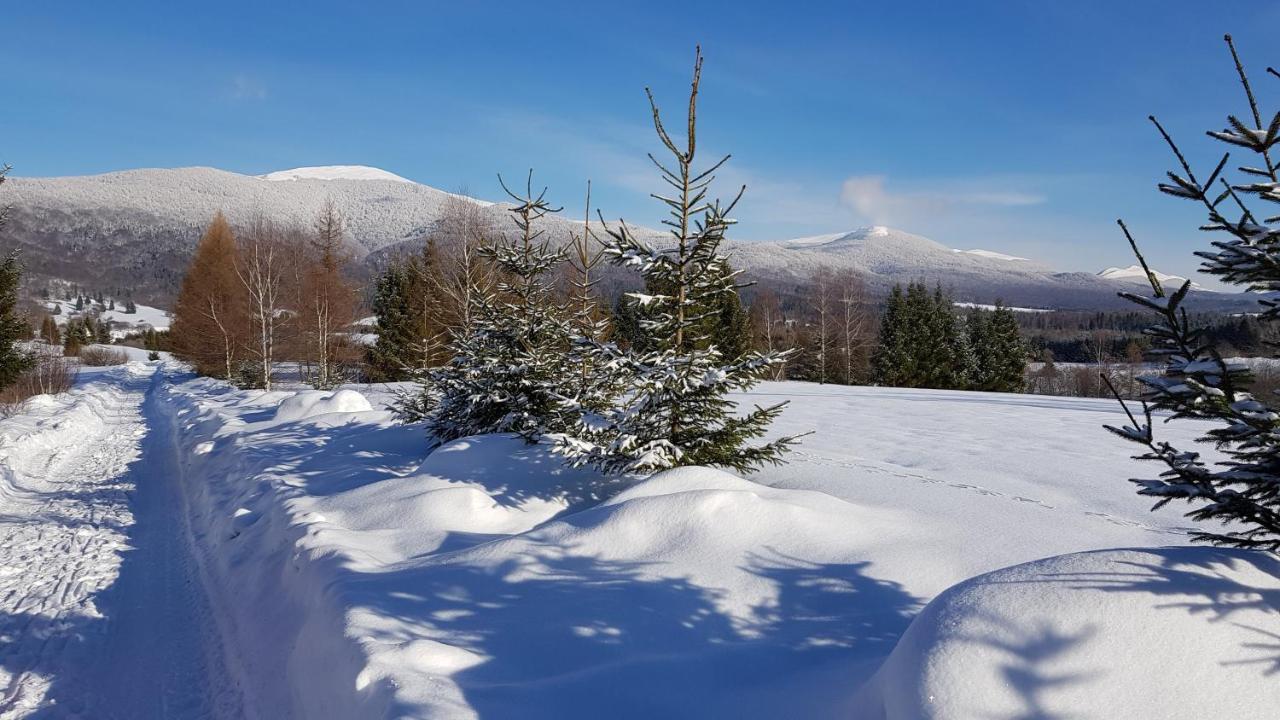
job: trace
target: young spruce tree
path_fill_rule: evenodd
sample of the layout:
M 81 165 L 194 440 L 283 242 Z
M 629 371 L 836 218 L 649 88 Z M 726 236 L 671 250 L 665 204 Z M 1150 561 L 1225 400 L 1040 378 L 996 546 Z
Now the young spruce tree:
M 1156 508 L 1178 499 L 1194 505 L 1186 516 L 1213 524 L 1193 533 L 1193 539 L 1223 545 L 1280 552 L 1280 414 L 1247 392 L 1250 376 L 1245 366 L 1227 362 L 1200 330 L 1191 327 L 1183 303 L 1192 285 L 1189 279 L 1170 294 L 1147 265 L 1126 225 L 1118 222 L 1147 277 L 1152 294 L 1120 293 L 1125 298 L 1153 312 L 1160 321 L 1146 332 L 1152 340 L 1152 356 L 1164 359 L 1164 374 L 1138 378 L 1145 387 L 1142 420 L 1125 409 L 1130 425 L 1107 429 L 1147 449 L 1137 458 L 1160 462 L 1166 467 L 1157 479 L 1135 479 L 1139 494 L 1156 498 Z M 1280 203 L 1280 168 L 1272 155 L 1280 139 L 1280 112 L 1265 121 L 1229 34 L 1226 40 L 1251 110 L 1244 120 L 1229 114 L 1225 130 L 1209 132 L 1210 137 L 1254 154 L 1256 162 L 1238 168 L 1249 179 L 1233 184 L 1223 176 L 1230 157 L 1226 153 L 1203 181 L 1196 174 L 1178 146 L 1153 115 L 1149 118 L 1172 151 L 1181 169 L 1167 174 L 1171 182 L 1158 185 L 1161 192 L 1201 205 L 1208 218 L 1202 229 L 1226 237 L 1212 242 L 1215 250 L 1196 253 L 1204 260 L 1201 270 L 1258 293 L 1280 291 L 1280 226 L 1274 225 L 1280 218 L 1251 210 L 1245 198 L 1252 196 L 1265 203 Z M 1154 437 L 1152 411 L 1166 411 L 1176 418 L 1200 418 L 1217 422 L 1200 440 L 1216 445 L 1227 459 L 1211 466 L 1196 452 L 1177 448 Z M 1261 320 L 1273 323 L 1280 315 L 1280 301 L 1262 298 Z
M 732 221 L 728 216 L 738 199 L 725 206 L 707 199 L 714 172 L 728 157 L 703 170 L 695 169 L 696 137 L 696 106 L 702 63 L 700 49 L 696 57 L 688 109 L 685 147 L 679 147 L 667 133 L 652 94 L 648 92 L 656 133 L 675 161 L 672 167 L 653 159 L 673 194 L 656 197 L 669 208 L 670 247 L 654 248 L 636 237 L 624 222 L 609 230 L 604 251 L 613 263 L 638 270 L 650 291 L 631 295 L 641 311 L 636 321 L 643 340 L 624 352 L 612 344 L 594 343 L 602 367 L 613 368 L 622 391 L 614 405 L 601 412 L 582 411 L 570 431 L 558 437 L 557 449 L 575 464 L 591 464 L 609 472 L 649 472 L 677 466 L 710 465 L 748 471 L 764 463 L 777 463 L 795 438 L 789 437 L 762 444 L 752 444 L 781 412 L 785 402 L 737 414 L 727 393 L 752 387 L 763 373 L 784 361 L 785 353 L 751 353 L 739 360 L 726 360 L 726 350 L 713 343 L 706 319 L 721 308 L 725 297 L 738 294 L 735 276 L 719 248 Z
M 436 439 L 442 442 L 470 435 L 507 432 L 519 433 L 532 443 L 544 434 L 559 431 L 560 399 L 573 376 L 566 357 L 570 342 L 570 310 L 555 300 L 551 271 L 566 259 L 563 249 L 553 248 L 534 224 L 548 214 L 559 211 L 545 201 L 546 190 L 534 197 L 531 171 L 524 196 L 516 195 L 502 182 L 503 188 L 517 204 L 510 210 L 517 229 L 515 238 L 488 243 L 481 249 L 502 277 L 494 292 L 478 291 L 473 295 L 475 321 L 471 330 L 460 334 L 454 341 L 455 357 L 448 365 L 431 373 L 423 392 L 430 396 L 417 404 L 428 409 L 426 418 Z

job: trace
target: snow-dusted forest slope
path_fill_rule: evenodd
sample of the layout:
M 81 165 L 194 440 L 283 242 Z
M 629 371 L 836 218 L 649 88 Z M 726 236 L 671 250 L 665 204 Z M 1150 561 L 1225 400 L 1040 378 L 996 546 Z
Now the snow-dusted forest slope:
M 324 202 L 331 197 L 346 216 L 352 250 L 371 265 L 403 245 L 419 243 L 435 224 L 450 193 L 410 181 L 380 169 L 357 166 L 327 166 L 248 176 L 210 168 L 144 169 L 89 176 L 53 178 L 13 178 L 6 189 L 15 214 L 0 241 L 22 247 L 29 272 L 93 287 L 127 287 L 139 301 L 167 306 L 201 232 L 218 210 L 224 211 L 233 222 L 247 222 L 256 212 L 281 223 L 309 229 Z M 884 292 L 894 283 L 921 280 L 950 287 L 959 301 L 991 303 L 998 299 L 1014 305 L 1047 308 L 1088 308 L 1123 307 L 1115 291 L 1132 288 L 1135 276 L 1119 271 L 1114 277 L 1083 272 L 1061 272 L 1035 261 L 980 249 L 957 250 L 930 239 L 891 228 L 871 227 L 842 233 L 790 240 L 731 243 L 733 263 L 753 277 L 792 281 L 809 279 L 819 268 L 856 270 L 876 292 Z M 1257 299 L 1232 294 L 1197 292 L 1194 305 L 1205 308 L 1252 308 Z M 498 228 L 511 227 L 505 205 L 474 201 L 478 211 Z M 548 237 L 564 240 L 579 223 L 553 215 L 545 220 Z M 636 232 L 654 239 L 660 235 L 638 226 Z

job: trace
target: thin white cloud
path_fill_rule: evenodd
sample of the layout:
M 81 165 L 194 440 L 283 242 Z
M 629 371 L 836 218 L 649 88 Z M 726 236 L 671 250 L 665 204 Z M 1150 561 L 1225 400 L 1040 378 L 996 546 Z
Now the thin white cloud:
M 264 100 L 268 95 L 268 91 L 265 85 L 260 80 L 244 74 L 237 74 L 232 78 L 229 93 L 234 100 Z
M 1017 191 L 976 188 L 983 180 L 949 180 L 944 183 L 932 183 L 929 190 L 893 192 L 886 187 L 886 178 L 881 175 L 850 176 L 841 185 L 840 202 L 855 214 L 857 219 L 877 224 L 890 225 L 908 223 L 923 217 L 934 217 L 983 207 L 992 208 L 1012 208 L 1039 205 L 1047 201 L 1044 195 Z

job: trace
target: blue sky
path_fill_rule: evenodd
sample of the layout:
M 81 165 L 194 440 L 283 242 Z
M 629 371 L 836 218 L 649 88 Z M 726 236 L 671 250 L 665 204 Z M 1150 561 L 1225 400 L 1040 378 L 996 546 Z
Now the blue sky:
M 1191 2 L 637 3 L 229 2 L 15 3 L 6 7 L 0 35 L 0 157 L 28 176 L 84 174 L 140 167 L 212 166 L 252 174 L 305 165 L 367 163 L 425 183 L 490 199 L 500 196 L 494 173 L 518 176 L 532 166 L 556 199 L 577 215 L 588 177 L 606 215 L 655 225 L 660 210 L 645 194 L 660 187 L 644 153 L 657 150 L 642 89 L 649 84 L 674 119 L 682 110 L 695 43 L 707 55 L 699 126 L 703 157 L 733 152 L 720 190 L 746 182 L 736 238 L 775 239 L 885 223 L 960 248 L 978 247 L 1041 259 L 1063 269 L 1088 270 L 1131 262 L 1113 219 L 1125 216 L 1159 269 L 1187 274 L 1196 266 L 1189 252 L 1205 243 L 1195 207 L 1156 194 L 1154 184 L 1172 160 L 1145 118 L 1154 112 L 1185 142 L 1194 161 L 1212 165 L 1219 150 L 1202 132 L 1221 125 L 1226 113 L 1247 111 L 1220 36 L 1232 31 L 1267 105 L 1280 88 L 1262 69 L 1280 60 L 1267 31 L 1280 25 L 1280 4 Z

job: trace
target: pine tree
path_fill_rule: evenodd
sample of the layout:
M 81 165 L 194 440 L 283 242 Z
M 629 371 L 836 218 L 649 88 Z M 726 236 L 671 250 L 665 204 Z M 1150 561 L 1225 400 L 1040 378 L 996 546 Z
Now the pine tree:
M 550 272 L 566 259 L 563 249 L 553 248 L 534 225 L 548 214 L 559 211 L 545 201 L 546 189 L 534 197 L 531 172 L 524 196 L 515 194 L 502 182 L 503 189 L 518 204 L 510 210 L 517 229 L 516 238 L 488 243 L 481 250 L 501 274 L 495 293 L 483 292 L 474 294 L 474 328 L 455 339 L 455 358 L 445 367 L 431 373 L 424 392 L 433 393 L 433 400 L 419 403 L 431 407 L 426 417 L 435 438 L 442 442 L 465 436 L 488 433 L 515 432 L 532 442 L 547 433 L 559 431 L 560 403 L 573 379 L 566 357 L 571 337 L 568 308 L 554 301 Z
M 998 299 L 995 308 L 990 312 L 977 310 L 968 317 L 971 344 L 976 358 L 975 372 L 972 384 L 972 389 L 996 392 L 1021 392 L 1025 386 L 1027 351 L 1020 335 L 1018 323 L 1012 311 Z
M 431 237 L 418 255 L 394 259 L 385 269 L 376 282 L 372 309 L 377 320 L 377 342 L 365 350 L 370 380 L 377 382 L 406 380 L 445 361 L 446 339 L 448 335 L 441 286 L 441 259 L 435 240 Z
M 898 387 L 909 386 L 913 379 L 913 371 L 910 365 L 912 358 L 907 313 L 906 298 L 901 285 L 895 284 L 887 298 L 885 310 L 880 325 L 879 340 L 872 359 L 873 381 L 879 385 Z
M 28 369 L 33 366 L 34 360 L 18 346 L 18 342 L 29 334 L 29 328 L 25 320 L 18 313 L 18 295 L 21 283 L 21 268 L 16 252 L 8 255 L 0 264 L 0 388 L 10 386 Z M 0 205 L 0 226 L 5 225 L 10 209 L 7 205 Z M 0 187 L 5 183 L 10 166 L 0 166 Z
M 412 287 L 406 263 L 394 259 L 383 271 L 376 281 L 372 306 L 376 321 L 377 341 L 366 349 L 366 358 L 369 380 L 375 382 L 391 382 L 409 379 L 413 365 L 411 349 L 416 334 L 413 330 L 412 303 L 411 297 Z
M 67 357 L 79 356 L 81 348 L 92 343 L 94 339 L 93 334 L 83 318 L 72 318 L 64 328 L 63 337 L 63 354 Z
M 625 352 L 610 344 L 595 343 L 601 367 L 615 368 L 624 391 L 613 406 L 600 413 L 582 412 L 572 429 L 558 438 L 557 449 L 576 464 L 590 463 L 606 471 L 644 472 L 685 465 L 712 465 L 747 471 L 765 463 L 777 463 L 796 438 L 784 438 L 760 445 L 747 444 L 762 435 L 786 403 L 756 408 L 738 416 L 727 393 L 751 388 L 761 376 L 784 360 L 783 354 L 752 353 L 737 362 L 725 360 L 724 351 L 711 340 L 705 321 L 724 301 L 724 296 L 737 293 L 736 276 L 720 251 L 737 198 L 726 206 L 708 200 L 708 188 L 726 157 L 705 170 L 694 170 L 696 146 L 696 103 L 702 63 L 700 49 L 696 58 L 688 109 L 686 146 L 679 148 L 665 130 L 653 94 L 648 92 L 656 133 L 675 161 L 673 169 L 654 160 L 675 195 L 657 198 L 667 206 L 672 247 L 657 249 L 638 239 L 624 222 L 609 230 L 604 253 L 616 264 L 639 270 L 647 286 L 662 291 L 632 294 L 642 312 L 638 323 L 645 340 Z
M 113 340 L 109 323 L 96 317 L 93 322 L 94 341 L 100 344 L 111 344 Z
M 17 380 L 22 374 L 33 365 L 33 359 L 17 344 L 29 335 L 29 327 L 25 319 L 18 314 L 18 296 L 21 280 L 21 267 L 16 253 L 10 253 L 0 264 L 0 387 L 7 387 Z
M 896 285 L 889 297 L 881 327 L 880 340 L 873 356 L 873 379 L 877 384 L 890 386 L 947 389 L 968 389 L 974 375 L 976 362 L 964 320 L 956 315 L 949 297 L 938 287 L 931 294 L 923 283 L 910 283 L 905 291 Z
M 1164 361 L 1164 374 L 1138 378 L 1145 387 L 1141 421 L 1125 407 L 1130 425 L 1106 429 L 1147 449 L 1137 458 L 1161 463 L 1166 467 L 1157 479 L 1134 479 L 1139 493 L 1156 499 L 1156 508 L 1178 499 L 1193 505 L 1186 517 L 1215 523 L 1209 529 L 1192 532 L 1195 541 L 1280 552 L 1280 415 L 1246 391 L 1251 380 L 1247 366 L 1227 362 L 1201 331 L 1192 328 L 1182 304 L 1192 286 L 1189 280 L 1170 294 L 1149 268 L 1124 222 L 1118 222 L 1147 278 L 1152 294 L 1120 293 L 1129 300 L 1152 311 L 1160 321 L 1146 332 L 1152 341 L 1152 355 Z M 1204 260 L 1201 270 L 1259 293 L 1280 290 L 1280 228 L 1270 224 L 1278 219 L 1249 209 L 1246 198 L 1253 196 L 1265 203 L 1280 202 L 1280 170 L 1270 154 L 1280 141 L 1280 112 L 1265 123 L 1242 64 L 1229 34 L 1226 40 L 1250 106 L 1251 119 L 1228 115 L 1228 129 L 1208 133 L 1216 139 L 1256 154 L 1257 165 L 1238 168 L 1249 180 L 1232 184 L 1223 176 L 1229 157 L 1226 153 L 1202 183 L 1177 144 L 1154 116 L 1149 118 L 1172 151 L 1181 169 L 1167 174 L 1171 182 L 1158 185 L 1163 193 L 1201 205 L 1209 218 L 1202 229 L 1226 236 L 1212 243 L 1216 250 L 1196 253 Z M 1169 412 L 1173 419 L 1198 418 L 1216 422 L 1200 440 L 1214 444 L 1227 460 L 1211 466 L 1197 452 L 1179 449 L 1154 437 L 1153 411 Z M 1280 318 L 1280 302 L 1263 298 L 1261 319 L 1268 323 Z

